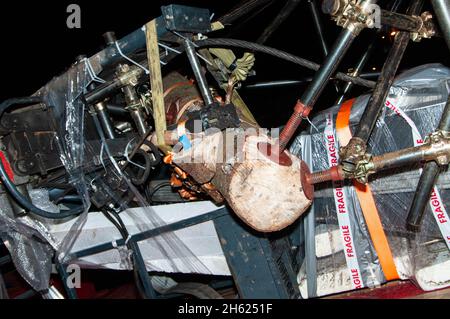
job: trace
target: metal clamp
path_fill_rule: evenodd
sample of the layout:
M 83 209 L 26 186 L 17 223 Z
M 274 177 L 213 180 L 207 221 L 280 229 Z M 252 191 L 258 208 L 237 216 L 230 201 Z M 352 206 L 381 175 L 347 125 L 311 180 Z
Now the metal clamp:
M 357 35 L 366 27 L 371 28 L 375 25 L 376 22 L 370 9 L 373 6 L 372 1 L 362 0 L 324 0 L 322 3 L 322 9 L 324 13 L 331 15 L 333 20 L 336 21 L 337 25 L 350 30 Z
M 427 11 L 425 11 L 419 16 L 421 17 L 414 16 L 416 17 L 421 21 L 421 25 L 420 29 L 416 32 L 412 32 L 411 35 L 411 39 L 415 42 L 419 42 L 424 38 L 429 38 L 433 37 L 436 33 L 436 31 L 434 25 L 432 21 L 433 17 L 431 13 Z
M 438 165 L 443 166 L 448 166 L 450 163 L 450 132 L 439 130 L 426 137 L 425 144 L 428 144 L 432 147 L 430 147 L 427 155 L 432 158 L 436 161 Z

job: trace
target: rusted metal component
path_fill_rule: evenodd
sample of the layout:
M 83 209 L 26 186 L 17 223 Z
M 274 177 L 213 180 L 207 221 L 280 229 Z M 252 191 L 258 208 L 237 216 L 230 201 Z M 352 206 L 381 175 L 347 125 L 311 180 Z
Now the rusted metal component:
M 405 149 L 395 152 L 373 157 L 373 169 L 378 172 L 378 171 L 400 167 L 409 165 L 423 161 L 434 161 L 443 166 L 450 163 L 450 136 L 441 131 L 434 133 L 428 137 L 423 145 Z
M 329 181 L 340 181 L 344 179 L 345 179 L 345 174 L 343 170 L 342 166 L 334 166 L 328 170 L 314 173 L 310 173 L 306 175 L 306 182 L 312 184 L 312 185 L 321 183 Z
M 294 112 L 285 126 L 280 135 L 279 145 L 280 149 L 280 154 L 283 152 L 292 137 L 295 133 L 302 120 L 305 118 L 307 118 L 312 109 L 310 106 L 305 106 L 299 99 L 294 108 Z
M 392 85 L 399 66 L 410 40 L 410 36 L 409 32 L 399 32 L 396 36 L 394 43 L 384 64 L 376 86 L 364 111 L 357 129 L 354 135 L 347 146 L 343 147 L 341 151 L 341 156 L 345 171 L 350 175 L 354 175 L 358 162 L 363 161 L 366 152 L 367 144 L 380 113 L 384 106 L 389 90 Z M 420 11 L 424 0 L 415 0 L 410 6 L 408 10 L 408 14 L 414 14 Z
M 301 184 L 305 195 L 310 201 L 314 200 L 314 183 L 311 183 L 309 179 L 311 177 L 311 173 L 307 164 L 303 161 L 302 160 L 300 164 Z
M 403 31 L 407 31 L 411 33 L 410 36 L 413 41 L 418 42 L 425 38 L 430 38 L 437 35 L 437 29 L 435 24 L 431 13 L 427 11 L 419 15 L 421 16 L 415 14 L 411 15 L 397 13 L 386 10 L 381 10 L 381 24 Z
M 433 161 L 442 166 L 448 166 L 450 162 L 450 133 L 440 130 L 427 137 L 424 144 L 420 146 L 408 148 L 393 152 L 373 157 L 369 154 L 365 154 L 355 165 L 354 170 L 347 170 L 343 164 L 321 172 L 313 173 L 307 177 L 307 181 L 312 184 L 320 183 L 332 180 L 355 179 L 361 183 L 366 184 L 370 175 L 381 171 L 417 164 L 423 161 L 428 162 Z
M 340 62 L 356 37 L 357 33 L 350 29 L 346 28 L 340 34 L 324 63 L 316 73 L 310 85 L 299 100 L 295 107 L 294 112 L 280 135 L 279 143 L 280 147 L 280 153 L 284 151 L 305 115 L 304 111 L 309 109 L 308 114 L 316 102 L 318 98 L 324 89 L 328 81 L 339 65 Z

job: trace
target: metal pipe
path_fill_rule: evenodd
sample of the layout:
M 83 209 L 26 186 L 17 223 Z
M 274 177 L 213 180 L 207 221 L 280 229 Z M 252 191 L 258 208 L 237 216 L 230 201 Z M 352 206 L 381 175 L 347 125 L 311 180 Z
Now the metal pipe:
M 364 77 L 361 73 L 367 63 L 373 52 L 375 47 L 375 41 L 372 41 L 366 51 L 361 57 L 354 69 L 353 76 L 358 77 Z M 335 104 L 339 105 L 343 102 L 345 98 L 348 93 L 353 88 L 354 84 L 351 82 L 347 82 L 343 90 L 341 95 L 338 99 Z M 400 0 L 396 0 L 390 5 L 389 12 L 396 11 L 400 5 L 402 1 Z M 384 29 L 380 29 L 377 33 L 378 35 Z M 382 73 L 376 73 L 378 76 Z
M 109 139 L 113 139 L 115 138 L 115 134 L 113 126 L 109 117 L 109 115 L 106 106 L 104 102 L 98 102 L 100 103 L 95 104 L 94 108 L 99 116 L 99 119 L 106 136 Z
M 294 135 L 303 118 L 308 116 L 311 109 L 312 108 L 325 87 L 329 79 L 337 68 L 340 62 L 356 37 L 356 33 L 347 28 L 342 30 L 339 36 L 321 68 L 316 73 L 311 84 L 299 100 L 290 119 L 280 134 L 279 145 L 279 150 L 281 154 L 284 151 L 293 135 Z
M 434 9 L 443 36 L 446 42 L 449 49 L 450 49 L 450 4 L 449 0 L 431 0 L 432 5 Z
M 428 143 L 415 147 L 408 148 L 373 157 L 370 164 L 366 165 L 365 170 L 367 175 L 382 171 L 411 165 L 419 163 L 423 161 L 428 162 L 435 161 L 442 165 L 446 163 L 450 160 L 450 139 L 441 136 L 438 141 L 429 141 Z M 359 177 L 345 171 L 343 165 L 338 165 L 327 170 L 308 174 L 306 179 L 308 183 L 313 184 L 322 183 L 328 181 L 335 181 Z
M 108 97 L 119 91 L 122 86 L 123 86 L 118 79 L 114 79 L 116 80 L 109 81 L 100 85 L 93 90 L 89 92 L 85 95 L 85 99 L 87 104 L 92 105 L 102 101 Z
M 387 10 L 381 10 L 381 14 L 380 21 L 382 25 L 395 28 L 399 30 L 411 32 L 417 32 L 421 29 L 422 25 L 422 20 L 420 17 L 416 16 L 407 15 L 389 11 Z
M 420 177 L 416 191 L 414 196 L 413 201 L 408 214 L 407 221 L 407 228 L 412 231 L 417 232 L 420 230 L 421 225 L 424 215 L 427 204 L 428 205 L 431 194 L 434 186 L 438 178 L 439 174 L 441 170 L 438 164 L 434 162 L 428 162 L 424 167 L 423 171 Z
M 137 130 L 140 136 L 142 136 L 146 135 L 147 131 L 147 125 L 145 121 L 143 111 L 142 113 L 141 109 L 130 110 L 130 114 L 133 120 L 136 125 Z
M 375 47 L 375 42 L 371 42 L 371 43 L 365 52 L 361 57 L 354 69 L 352 76 L 360 76 L 360 74 L 367 63 L 372 54 Z M 338 99 L 335 104 L 340 105 L 344 100 L 348 92 L 353 88 L 354 84 L 351 82 L 347 82 L 345 85 L 341 95 Z
M 276 17 L 271 23 L 270 25 L 266 27 L 266 28 L 257 40 L 256 42 L 262 44 L 266 42 L 270 37 L 280 26 L 291 14 L 296 8 L 300 2 L 302 0 L 288 0 Z
M 409 32 L 399 32 L 396 37 L 393 45 L 383 66 L 380 77 L 361 118 L 359 125 L 353 139 L 355 141 L 357 138 L 365 144 L 367 144 L 374 127 L 383 107 L 393 81 L 408 44 L 410 40 L 410 36 Z M 415 14 L 419 13 L 422 7 L 423 0 L 415 0 L 408 9 L 408 13 Z M 343 156 L 345 161 L 347 156 Z
M 322 23 L 320 17 L 319 12 L 316 1 L 314 0 L 308 0 L 309 5 L 315 28 L 319 38 L 321 47 L 322 49 L 323 55 L 325 58 L 327 57 L 329 52 L 328 48 L 328 44 L 326 42 L 324 35 Z
M 210 105 L 214 103 L 213 97 L 208 87 L 206 79 L 204 75 L 201 70 L 201 66 L 195 50 L 194 45 L 189 39 L 185 39 L 184 42 L 185 50 L 192 68 L 194 74 L 199 88 L 203 98 L 206 105 Z
M 434 162 L 427 162 L 424 166 L 409 212 L 407 219 L 407 227 L 412 231 L 420 231 L 421 224 L 424 216 L 425 210 L 430 198 L 433 188 L 437 181 L 441 170 L 440 166 Z M 450 95 L 444 109 L 440 122 L 438 126 L 438 130 L 446 131 L 446 132 L 450 131 Z

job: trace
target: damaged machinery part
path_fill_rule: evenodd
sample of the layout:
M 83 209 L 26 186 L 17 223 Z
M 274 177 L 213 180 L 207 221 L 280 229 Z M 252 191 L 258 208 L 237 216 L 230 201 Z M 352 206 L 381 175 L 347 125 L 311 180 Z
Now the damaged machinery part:
M 359 17 L 356 19 L 347 19 L 342 26 L 344 27 L 324 63 L 316 73 L 312 82 L 303 95 L 298 101 L 294 109 L 294 112 L 284 128 L 280 134 L 279 143 L 279 152 L 282 153 L 285 149 L 301 123 L 303 118 L 307 118 L 309 114 L 326 85 L 329 79 L 339 65 L 342 59 L 352 43 L 357 36 L 364 27 L 366 22 L 360 22 Z M 359 15 L 364 16 L 368 21 L 368 14 L 365 10 L 367 5 L 372 1 L 362 1 L 361 3 Z
M 419 231 L 425 212 L 426 207 L 428 204 L 434 186 L 443 168 L 434 161 L 430 161 L 425 164 L 419 181 L 409 213 L 407 219 L 407 225 L 410 230 L 415 231 Z M 450 135 L 450 95 L 444 109 L 440 122 L 438 126 L 438 130 L 444 132 L 444 134 Z
M 345 170 L 351 173 L 356 169 L 356 165 L 364 156 L 366 152 L 368 142 L 374 127 L 383 108 L 390 89 L 393 82 L 399 66 L 410 40 L 410 33 L 405 31 L 397 34 L 392 47 L 384 64 L 376 86 L 371 96 L 362 116 L 356 131 L 354 135 L 346 146 L 341 149 L 341 156 L 343 165 Z M 419 12 L 423 4 L 423 0 L 416 0 L 409 6 L 408 13 L 413 14 Z

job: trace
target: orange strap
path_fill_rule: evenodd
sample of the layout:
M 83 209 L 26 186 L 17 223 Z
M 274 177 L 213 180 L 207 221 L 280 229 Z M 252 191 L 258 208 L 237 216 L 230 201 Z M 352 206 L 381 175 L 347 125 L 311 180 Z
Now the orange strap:
M 384 231 L 370 186 L 361 184 L 355 181 L 354 185 L 358 198 L 373 244 L 378 256 L 385 278 L 389 281 L 399 279 L 399 277 L 388 241 Z M 349 126 L 351 110 L 355 100 L 353 99 L 343 103 L 338 113 L 336 123 L 336 130 L 341 145 L 344 146 L 348 144 L 352 136 Z

